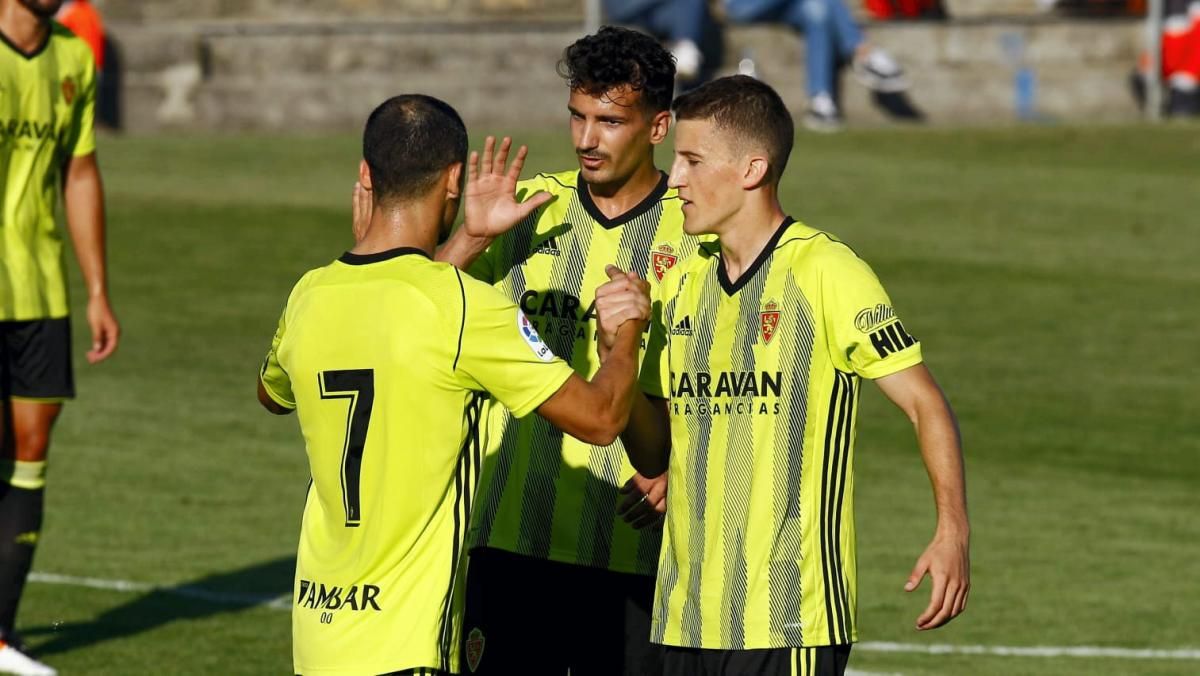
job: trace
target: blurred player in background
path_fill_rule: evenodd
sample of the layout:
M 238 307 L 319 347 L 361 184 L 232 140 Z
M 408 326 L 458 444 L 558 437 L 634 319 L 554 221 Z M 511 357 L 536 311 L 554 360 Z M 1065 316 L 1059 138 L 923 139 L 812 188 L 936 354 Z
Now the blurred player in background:
M 518 419 L 501 407 L 488 408 L 487 458 L 471 530 L 465 634 L 467 666 L 482 674 L 658 674 L 662 652 L 649 642 L 649 617 L 666 489 L 665 479 L 651 480 L 635 475 L 620 444 L 600 445 L 578 442 L 539 418 Z M 654 162 L 654 148 L 667 137 L 675 72 L 671 55 L 651 37 L 626 29 L 607 27 L 568 46 L 558 68 L 569 84 L 568 112 L 579 169 L 540 175 L 519 184 L 519 196 L 550 194 L 554 199 L 508 232 L 461 227 L 438 255 L 494 286 L 524 309 L 548 344 L 582 376 L 598 369 L 593 290 L 606 279 L 605 266 L 612 263 L 657 284 L 663 273 L 696 250 L 697 239 L 684 235 L 679 200 Z
M 422 95 L 389 98 L 370 115 L 364 133 L 358 196 L 372 199 L 371 214 L 354 248 L 330 264 L 306 273 L 291 293 L 258 381 L 258 399 L 267 410 L 282 415 L 297 409 L 313 478 L 303 516 L 298 554 L 293 615 L 294 669 L 299 674 L 459 673 L 462 547 L 481 458 L 478 423 L 485 395 L 489 393 L 518 419 L 536 411 L 560 428 L 591 443 L 610 444 L 625 423 L 634 390 L 638 349 L 649 310 L 640 281 L 620 274 L 608 288 L 624 286 L 633 306 L 622 315 L 632 317 L 600 369 L 587 382 L 548 349 L 518 306 L 495 289 L 429 258 L 456 218 L 461 197 L 468 134 L 458 114 L 445 103 Z M 465 188 L 469 222 L 485 213 L 484 229 L 506 229 L 534 210 L 545 198 L 517 204 L 512 197 L 526 150 L 522 147 L 506 172 L 508 140 L 494 159 L 490 137 L 481 161 L 472 153 Z
M 41 529 L 47 454 L 52 427 L 66 400 L 74 396 L 63 239 L 55 220 L 57 189 L 62 184 L 67 224 L 88 296 L 87 320 L 93 338 L 87 359 L 92 364 L 108 358 L 118 346 L 119 327 L 109 303 L 106 268 L 104 199 L 93 130 L 96 85 L 94 59 L 87 44 L 51 19 L 62 3 L 58 0 L 0 0 L 0 165 L 4 179 L 0 227 L 0 395 L 3 405 L 3 453 L 0 457 L 0 623 L 0 671 L 25 674 L 55 673 L 16 652 L 21 642 L 13 631 L 17 609 Z
M 857 628 L 852 466 L 857 402 L 862 378 L 870 378 L 912 420 L 934 493 L 938 517 L 936 534 L 910 575 L 905 589 L 914 590 L 927 573 L 934 578 L 930 604 L 917 620 L 917 629 L 933 629 L 961 613 L 969 586 L 968 533 L 962 454 L 954 415 L 922 359 L 920 344 L 905 330 L 873 271 L 845 244 L 786 215 L 778 199 L 779 183 L 793 143 L 793 123 L 780 97 L 767 85 L 744 75 L 715 80 L 676 100 L 675 156 L 670 183 L 680 192 L 687 233 L 717 235 L 720 241 L 702 244 L 703 253 L 676 266 L 656 289 L 656 313 L 642 371 L 642 386 L 653 402 L 638 396 L 624 439 L 636 467 L 647 476 L 668 470 L 671 485 L 653 621 L 653 640 L 666 645 L 665 675 L 831 675 L 844 673 Z M 607 299 L 597 302 L 603 325 Z

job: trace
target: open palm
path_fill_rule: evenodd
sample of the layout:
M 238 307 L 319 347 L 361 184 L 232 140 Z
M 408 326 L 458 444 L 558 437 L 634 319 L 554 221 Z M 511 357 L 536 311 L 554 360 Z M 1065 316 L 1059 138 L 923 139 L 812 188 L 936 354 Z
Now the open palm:
M 549 193 L 540 192 L 533 195 L 523 202 L 518 202 L 515 196 L 516 187 L 527 155 L 527 146 L 520 146 L 510 166 L 506 167 L 513 140 L 507 136 L 502 139 L 499 149 L 495 149 L 495 137 L 487 136 L 481 158 L 477 151 L 471 151 L 467 167 L 468 173 L 465 191 L 465 216 L 464 227 L 469 235 L 476 237 L 495 237 L 506 232 L 552 198 Z

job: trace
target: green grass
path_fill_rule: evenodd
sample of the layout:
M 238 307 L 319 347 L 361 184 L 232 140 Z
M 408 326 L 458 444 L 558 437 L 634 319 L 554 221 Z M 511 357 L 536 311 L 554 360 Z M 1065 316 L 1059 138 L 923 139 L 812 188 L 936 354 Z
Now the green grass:
M 864 394 L 858 443 L 857 484 L 860 563 L 860 626 L 863 640 L 953 644 L 1195 647 L 1200 615 L 1200 415 L 1191 360 L 1200 330 L 1195 301 L 1200 297 L 1200 204 L 1196 198 L 1200 137 L 1195 126 L 1154 128 L 1021 128 L 993 131 L 878 130 L 799 138 L 784 185 L 784 205 L 796 216 L 847 240 L 879 273 L 959 413 L 965 440 L 973 529 L 973 588 L 968 612 L 946 628 L 924 635 L 911 628 L 928 595 L 900 590 L 931 532 L 933 507 L 910 427 L 872 387 Z M 115 360 L 94 368 L 77 359 L 79 400 L 68 407 L 55 434 L 46 530 L 35 568 L 46 572 L 242 593 L 287 593 L 307 473 L 296 422 L 263 414 L 252 396 L 253 378 L 291 284 L 304 270 L 332 259 L 349 244 L 348 196 L 356 174 L 358 140 L 344 137 L 103 138 L 101 156 L 108 188 L 113 295 L 126 334 Z M 162 592 L 132 593 L 31 582 L 19 620 L 33 652 L 68 674 L 290 674 L 289 618 L 285 611 L 191 599 Z M 1186 674 L 1200 669 L 1194 662 L 901 655 L 856 651 L 852 668 L 909 674 Z M 533 147 L 529 170 L 569 168 L 574 163 L 564 130 L 521 135 Z M 85 344 L 85 326 L 76 322 L 77 346 Z

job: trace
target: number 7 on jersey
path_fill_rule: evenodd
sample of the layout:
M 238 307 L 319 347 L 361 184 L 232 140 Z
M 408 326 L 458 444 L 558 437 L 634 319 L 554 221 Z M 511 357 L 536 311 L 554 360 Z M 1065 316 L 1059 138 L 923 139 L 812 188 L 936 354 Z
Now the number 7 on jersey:
M 373 369 L 321 371 L 319 377 L 320 398 L 325 399 L 350 399 L 347 414 L 347 426 L 342 457 L 341 481 L 346 519 L 346 527 L 356 527 L 361 524 L 360 491 L 360 478 L 363 454 L 374 400 L 374 378 Z

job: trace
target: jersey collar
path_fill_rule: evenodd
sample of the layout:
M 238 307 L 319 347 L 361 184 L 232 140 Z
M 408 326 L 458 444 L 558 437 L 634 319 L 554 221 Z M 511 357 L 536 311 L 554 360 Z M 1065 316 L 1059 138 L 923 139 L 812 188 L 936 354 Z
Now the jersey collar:
M 401 247 L 393 249 L 369 254 L 357 254 L 347 251 L 338 260 L 343 263 L 350 265 L 365 265 L 389 260 L 406 255 L 418 255 L 429 259 L 430 257 L 428 253 L 421 249 L 413 247 Z
M 728 297 L 736 293 L 755 276 L 777 247 L 782 236 L 796 220 L 790 216 L 786 216 L 776 231 L 767 242 L 758 256 L 750 266 L 742 274 L 736 282 L 730 281 L 722 259 L 718 255 L 717 268 L 718 281 Z
M 12 42 L 7 35 L 0 31 L 0 42 L 27 61 L 31 60 L 40 55 L 48 46 L 54 31 L 54 27 L 52 23 L 48 28 L 44 40 L 31 52 L 25 52 Z
M 594 219 L 600 226 L 606 229 L 610 229 L 621 226 L 645 214 L 664 196 L 668 189 L 668 178 L 666 174 L 660 171 L 660 180 L 653 190 L 640 202 L 632 208 L 616 217 L 611 219 L 604 215 L 595 204 L 581 173 L 577 176 L 577 190 L 581 204 L 590 217 Z

